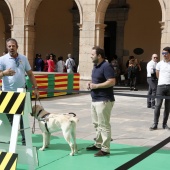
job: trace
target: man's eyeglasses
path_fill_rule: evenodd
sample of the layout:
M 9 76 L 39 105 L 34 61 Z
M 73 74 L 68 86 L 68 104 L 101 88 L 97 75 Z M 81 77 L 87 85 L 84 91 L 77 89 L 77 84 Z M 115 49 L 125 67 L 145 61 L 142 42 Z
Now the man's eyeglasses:
M 167 52 L 162 52 L 162 55 L 167 55 L 169 53 Z
M 158 57 L 154 57 L 154 59 L 158 59 Z

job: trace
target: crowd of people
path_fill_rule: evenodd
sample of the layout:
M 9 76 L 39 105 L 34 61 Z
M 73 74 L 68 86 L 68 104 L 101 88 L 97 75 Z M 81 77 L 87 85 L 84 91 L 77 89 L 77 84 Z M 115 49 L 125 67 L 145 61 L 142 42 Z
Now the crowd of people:
M 93 145 L 86 148 L 87 151 L 97 151 L 93 156 L 98 157 L 106 156 L 110 155 L 111 128 L 110 119 L 111 113 L 115 100 L 113 91 L 113 87 L 116 83 L 116 79 L 121 74 L 118 64 L 116 55 L 110 63 L 106 61 L 103 48 L 97 47 L 92 47 L 91 58 L 94 65 L 91 76 L 91 81 L 87 83 L 87 87 L 91 92 L 91 96 L 92 100 L 91 105 L 91 112 L 92 122 L 94 126 L 96 134 L 95 141 Z M 162 96 L 166 97 L 170 97 L 170 47 L 165 47 L 162 52 L 163 58 L 159 63 L 157 54 L 153 54 L 151 58 L 147 65 L 147 80 L 149 87 L 148 93 L 150 96 L 147 101 L 147 107 L 154 109 L 154 120 L 153 124 L 150 128 L 150 130 L 155 130 L 158 128 L 158 124 L 160 115 L 160 110 L 164 99 L 165 100 L 164 113 L 162 125 L 162 128 L 170 130 L 167 124 L 168 119 L 170 111 L 170 99 L 162 98 Z M 2 91 L 17 91 L 17 88 L 26 88 L 25 71 L 29 77 L 34 88 L 35 97 L 39 98 L 39 93 L 36 80 L 30 66 L 27 57 L 17 52 L 18 44 L 16 40 L 11 38 L 6 41 L 6 46 L 9 52 L 0 58 L 0 79 L 2 79 Z M 74 61 L 70 54 L 68 54 L 68 59 L 64 63 L 63 57 L 59 57 L 57 62 L 55 60 L 55 56 L 52 54 L 48 55 L 45 61 L 43 61 L 40 54 L 37 54 L 35 59 L 36 71 L 45 71 L 52 72 L 56 70 L 60 72 L 65 68 L 69 73 L 74 71 L 75 62 Z M 140 65 L 136 59 L 132 55 L 127 63 L 127 71 L 131 89 L 133 84 L 134 91 L 136 88 L 136 78 L 137 70 L 141 71 Z M 21 131 L 22 139 L 22 144 L 25 145 L 26 144 L 24 131 Z M 13 115 L 7 117 L 12 125 Z M 23 128 L 23 121 L 21 118 L 20 127 Z M 155 95 L 158 96 L 155 102 Z
M 140 63 L 134 56 L 129 56 L 129 58 L 126 63 L 126 67 L 124 70 L 119 62 L 118 63 L 117 55 L 114 55 L 112 60 L 111 61 L 111 65 L 113 66 L 115 74 L 116 81 L 116 85 L 121 85 L 122 83 L 122 81 L 125 86 L 129 86 L 131 91 L 132 90 L 137 91 L 138 89 L 136 87 L 137 83 L 139 80 L 141 68 Z
M 41 54 L 36 54 L 35 60 L 34 63 L 34 71 L 38 71 L 51 72 L 59 72 L 61 73 L 65 72 L 70 73 L 75 73 L 77 72 L 77 68 L 76 64 L 74 60 L 74 58 L 72 58 L 71 54 L 68 54 L 68 57 L 66 61 L 64 61 L 63 56 L 59 56 L 57 60 L 55 55 L 51 53 L 52 54 L 48 54 L 44 60 L 42 59 Z

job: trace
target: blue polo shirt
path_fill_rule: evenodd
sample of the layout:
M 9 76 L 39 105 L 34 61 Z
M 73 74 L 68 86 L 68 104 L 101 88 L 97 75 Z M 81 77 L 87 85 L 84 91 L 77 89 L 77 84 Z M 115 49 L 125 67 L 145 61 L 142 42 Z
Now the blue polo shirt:
M 109 63 L 105 61 L 104 61 L 98 65 L 94 65 L 94 67 L 92 71 L 92 83 L 97 84 L 102 83 L 106 81 L 111 78 L 115 78 L 114 71 L 114 70 L 110 63 Z M 106 88 L 92 89 L 91 92 L 92 101 L 94 102 L 99 101 L 114 101 L 113 86 L 112 87 Z
M 0 70 L 5 71 L 3 70 L 10 69 L 10 68 L 16 72 L 13 76 L 4 76 L 2 79 L 2 90 L 5 91 L 17 91 L 17 88 L 24 88 L 25 86 L 26 81 L 25 78 L 25 72 L 31 70 L 31 68 L 27 58 L 25 56 L 18 54 L 18 57 L 16 59 L 10 56 L 9 53 L 1 57 L 0 58 Z

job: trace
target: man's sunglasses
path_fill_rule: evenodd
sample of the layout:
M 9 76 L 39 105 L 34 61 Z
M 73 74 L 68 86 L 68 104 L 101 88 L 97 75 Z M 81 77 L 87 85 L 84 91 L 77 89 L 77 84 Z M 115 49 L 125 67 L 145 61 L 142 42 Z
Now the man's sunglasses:
M 167 52 L 162 52 L 162 55 L 167 55 L 169 53 Z

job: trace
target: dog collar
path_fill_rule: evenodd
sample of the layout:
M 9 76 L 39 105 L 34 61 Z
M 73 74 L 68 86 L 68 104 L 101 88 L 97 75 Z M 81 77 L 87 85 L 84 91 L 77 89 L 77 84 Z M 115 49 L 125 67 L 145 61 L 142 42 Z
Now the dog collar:
M 51 114 L 49 113 L 46 114 L 42 116 L 44 117 L 41 117 L 42 119 Z
M 41 111 L 45 110 L 43 109 L 42 109 L 38 112 L 37 117 L 38 118 L 39 114 L 40 116 Z

